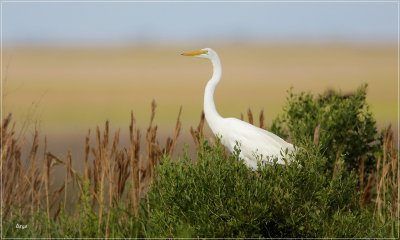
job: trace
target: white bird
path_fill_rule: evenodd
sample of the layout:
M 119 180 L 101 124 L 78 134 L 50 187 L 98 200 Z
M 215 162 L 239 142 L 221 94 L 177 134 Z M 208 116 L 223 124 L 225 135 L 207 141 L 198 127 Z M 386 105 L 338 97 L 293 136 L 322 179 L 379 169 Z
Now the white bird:
M 240 149 L 239 157 L 244 160 L 245 164 L 251 169 L 256 170 L 258 167 L 257 163 L 260 161 L 261 164 L 267 163 L 276 158 L 278 159 L 277 163 L 285 164 L 281 153 L 290 152 L 294 150 L 293 145 L 287 142 L 278 136 L 272 133 L 248 123 L 235 118 L 224 118 L 217 112 L 214 101 L 214 91 L 221 78 L 222 74 L 221 62 L 216 52 L 210 48 L 205 48 L 203 49 L 182 53 L 183 56 L 191 56 L 209 59 L 211 60 L 213 67 L 213 73 L 212 77 L 208 82 L 205 88 L 204 99 L 204 111 L 206 120 L 214 135 L 221 138 L 221 143 L 232 152 L 237 144 Z

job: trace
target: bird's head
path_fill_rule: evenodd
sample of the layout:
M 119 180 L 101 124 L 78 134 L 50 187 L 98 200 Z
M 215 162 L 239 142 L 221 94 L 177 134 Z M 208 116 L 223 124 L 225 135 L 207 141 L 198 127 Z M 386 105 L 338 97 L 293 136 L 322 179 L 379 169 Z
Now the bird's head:
M 210 48 L 203 48 L 203 49 L 191 51 L 182 53 L 181 55 L 184 56 L 190 56 L 204 58 L 211 59 L 216 55 L 215 51 Z

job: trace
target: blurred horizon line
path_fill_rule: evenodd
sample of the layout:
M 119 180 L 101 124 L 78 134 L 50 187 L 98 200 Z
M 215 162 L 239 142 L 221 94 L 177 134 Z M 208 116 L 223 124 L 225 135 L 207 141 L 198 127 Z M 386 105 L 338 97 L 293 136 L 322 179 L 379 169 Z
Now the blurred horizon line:
M 235 39 L 231 40 L 222 39 L 211 41 L 206 39 L 202 40 L 184 40 L 180 41 L 162 40 L 143 40 L 139 41 L 135 40 L 113 41 L 42 41 L 15 41 L 11 43 L 3 41 L 3 49 L 36 48 L 88 48 L 125 48 L 148 47 L 158 47 L 162 48 L 167 47 L 181 46 L 183 47 L 197 45 L 204 46 L 202 47 L 215 45 L 220 46 L 224 45 L 231 46 L 282 46 L 316 46 L 321 45 L 338 46 L 387 47 L 397 47 L 398 43 L 398 40 L 386 39 L 345 39 L 341 38 L 317 39 L 311 39 L 299 38 L 294 40 L 285 38 L 280 39 L 276 38 L 268 38 L 270 39 L 246 40 Z

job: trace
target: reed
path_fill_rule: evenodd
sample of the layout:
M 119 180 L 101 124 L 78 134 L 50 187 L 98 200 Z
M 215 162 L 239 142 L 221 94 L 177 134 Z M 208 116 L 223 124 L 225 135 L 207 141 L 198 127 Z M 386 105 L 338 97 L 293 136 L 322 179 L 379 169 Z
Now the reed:
M 1 149 L 2 205 L 3 220 L 12 219 L 17 214 L 21 216 L 32 216 L 38 211 L 45 211 L 48 224 L 57 217 L 60 211 L 66 212 L 69 206 L 74 205 L 71 201 L 73 195 L 84 193 L 84 185 L 86 181 L 89 185 L 91 208 L 97 212 L 99 230 L 105 222 L 107 233 L 111 216 L 110 211 L 115 203 L 122 203 L 131 208 L 134 214 L 138 214 L 140 199 L 144 196 L 153 177 L 155 166 L 160 163 L 162 155 L 172 156 L 176 149 L 176 145 L 180 135 L 182 125 L 180 118 L 183 108 L 179 110 L 175 128 L 171 136 L 167 137 L 165 145 L 161 145 L 157 133 L 157 126 L 154 122 L 156 111 L 156 104 L 153 100 L 151 107 L 151 114 L 150 123 L 146 133 L 146 149 L 141 147 L 141 131 L 137 128 L 135 118 L 132 111 L 129 129 L 129 147 L 124 147 L 120 142 L 120 129 L 112 135 L 110 129 L 110 124 L 107 120 L 103 129 L 97 127 L 95 131 L 95 138 L 94 145 L 91 141 L 91 131 L 89 130 L 85 138 L 82 172 L 74 169 L 72 155 L 69 150 L 63 160 L 47 150 L 47 138 L 40 144 L 38 131 L 33 132 L 32 143 L 28 156 L 24 159 L 21 149 L 22 141 L 15 129 L 16 124 L 12 122 L 11 114 L 3 119 L 1 127 Z M 55 183 L 56 176 L 54 174 L 55 167 L 61 165 L 64 169 L 64 176 L 60 184 Z M 43 152 L 43 159 L 39 161 L 38 154 L 40 147 Z M 146 150 L 145 154 L 140 153 L 142 149 Z M 75 187 L 74 183 L 78 183 L 79 189 Z
M 131 174 L 130 175 L 131 184 L 132 188 L 131 193 L 131 208 L 135 216 L 137 216 L 138 212 L 139 200 L 141 191 L 140 186 L 141 176 L 141 162 L 139 157 L 140 147 L 140 130 L 136 126 L 136 121 L 132 111 L 131 114 L 131 122 L 129 128 L 130 137 L 129 160 Z M 143 169 L 142 173 L 144 173 Z
M 250 124 L 254 124 L 252 110 L 251 112 L 250 107 L 247 112 L 248 120 L 248 121 Z
M 398 167 L 398 149 L 396 149 L 394 141 L 394 135 L 390 125 L 385 131 L 382 148 L 382 155 L 378 159 L 376 166 L 376 177 L 375 188 L 376 192 L 375 203 L 375 214 L 382 224 L 392 223 L 390 222 L 398 221 L 399 217 L 399 198 L 398 194 L 399 188 L 399 179 L 400 171 Z M 398 226 L 392 226 L 394 233 Z M 398 237 L 398 231 L 393 237 Z
M 198 125 L 195 130 L 192 126 L 190 129 L 190 132 L 194 142 L 196 145 L 198 149 L 200 145 L 200 140 L 204 137 L 203 128 L 204 130 L 205 115 L 203 110 L 200 116 L 200 121 Z

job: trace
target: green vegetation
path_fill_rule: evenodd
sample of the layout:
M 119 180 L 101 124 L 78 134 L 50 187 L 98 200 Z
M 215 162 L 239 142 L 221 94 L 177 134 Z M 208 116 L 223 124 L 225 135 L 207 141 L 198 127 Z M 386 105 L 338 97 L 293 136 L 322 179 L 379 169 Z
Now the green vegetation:
M 327 169 L 327 159 L 320 154 L 318 148 L 312 145 L 303 145 L 304 150 L 298 152 L 293 163 L 287 166 L 276 164 L 268 165 L 255 172 L 250 171 L 238 158 L 239 151 L 235 154 L 226 157 L 223 147 L 219 144 L 211 148 L 207 142 L 202 142 L 196 163 L 192 163 L 187 158 L 174 162 L 167 158 L 159 168 L 158 175 L 148 194 L 148 206 L 146 213 L 144 229 L 149 236 L 154 237 L 158 236 L 169 237 L 177 236 L 184 237 L 335 237 L 364 237 L 369 236 L 378 237 L 385 236 L 383 231 L 378 232 L 379 227 L 370 212 L 363 212 L 358 203 L 359 195 L 356 190 L 356 175 L 342 170 L 337 171 L 332 175 Z
M 366 102 L 366 93 L 367 85 L 364 85 L 353 93 L 345 95 L 331 90 L 324 94 L 316 97 L 309 93 L 301 93 L 297 95 L 289 91 L 288 101 L 283 114 L 277 117 L 273 122 L 271 130 L 281 136 L 291 136 L 295 143 L 300 139 L 306 138 L 311 141 L 319 145 L 322 152 L 328 159 L 330 169 L 333 169 L 334 164 L 338 159 L 342 158 L 348 170 L 357 170 L 361 168 L 365 171 L 370 172 L 376 165 L 376 155 L 379 151 L 382 144 L 382 138 L 378 136 L 377 132 L 376 123 L 372 115 Z
M 238 157 L 241 149 L 236 149 L 235 154 L 227 154 L 220 142 L 210 143 L 202 136 L 204 119 L 191 132 L 197 145 L 197 156 L 193 160 L 185 150 L 178 159 L 171 157 L 180 132 L 181 123 L 178 117 L 174 134 L 163 147 L 159 144 L 156 127 L 153 122 L 156 107 L 153 102 L 151 121 L 146 133 L 146 154 L 141 154 L 140 132 L 137 128 L 132 114 L 130 129 L 130 146 L 122 147 L 119 143 L 119 131 L 110 139 L 108 122 L 103 130 L 98 129 L 95 133 L 95 144 L 90 144 L 90 134 L 86 139 L 83 174 L 73 169 L 70 155 L 65 159 L 61 159 L 44 150 L 43 167 L 39 167 L 37 133 L 34 137 L 32 148 L 26 165 L 21 157 L 21 151 L 9 118 L 4 119 L 1 130 L 3 139 L 2 145 L 3 183 L 3 236 L 8 237 L 172 237 L 290 237 L 294 238 L 317 237 L 369 238 L 386 237 L 398 238 L 398 193 L 399 181 L 398 154 L 390 127 L 378 134 L 373 117 L 365 102 L 366 86 L 362 86 L 354 93 L 346 96 L 333 91 L 316 97 L 306 93 L 294 94 L 290 92 L 287 104 L 282 114 L 274 120 L 271 130 L 290 139 L 297 147 L 297 151 L 290 156 L 291 163 L 287 165 L 273 164 L 262 166 L 256 171 L 249 170 Z M 58 165 L 65 166 L 65 179 L 59 187 L 53 184 L 53 168 Z M 78 198 L 70 208 L 65 207 L 72 190 L 76 191 Z M 24 229 L 16 228 L 17 224 L 28 227 Z

